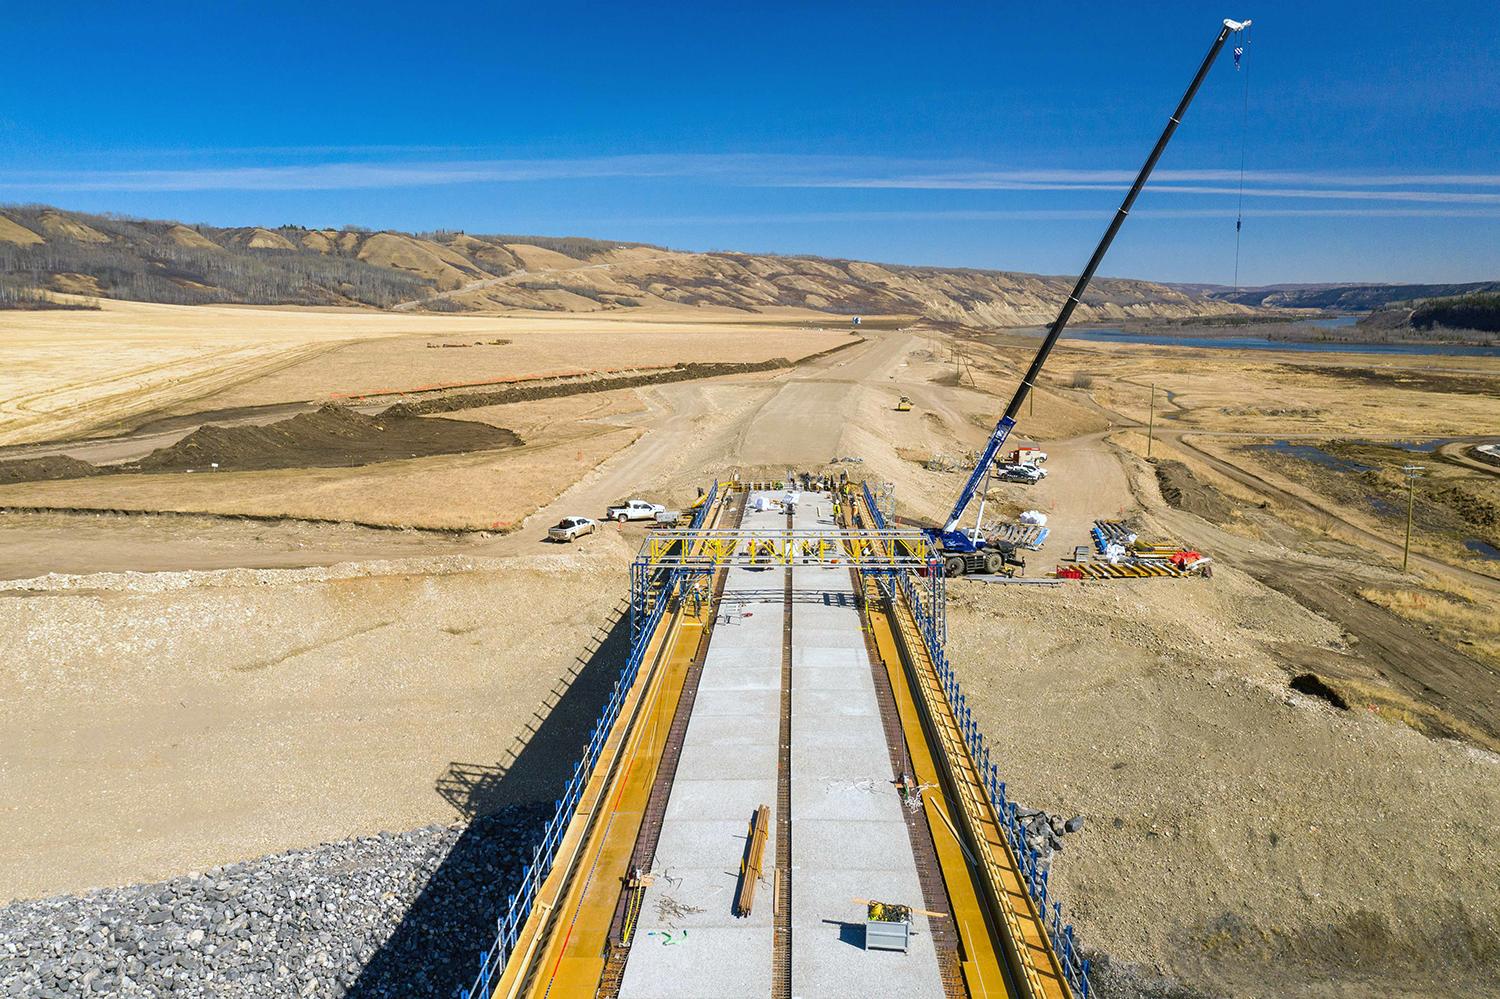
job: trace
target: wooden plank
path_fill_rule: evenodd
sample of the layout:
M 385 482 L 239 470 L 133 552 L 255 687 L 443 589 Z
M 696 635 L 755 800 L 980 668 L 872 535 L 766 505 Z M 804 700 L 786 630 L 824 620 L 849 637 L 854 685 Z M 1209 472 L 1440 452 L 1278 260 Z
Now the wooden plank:
M 770 822 L 770 809 L 768 805 L 762 805 L 756 810 L 751 819 L 745 854 L 742 858 L 740 873 L 740 882 L 736 897 L 734 915 L 742 918 L 751 915 L 756 885 L 762 874 L 765 848 L 768 837 Z

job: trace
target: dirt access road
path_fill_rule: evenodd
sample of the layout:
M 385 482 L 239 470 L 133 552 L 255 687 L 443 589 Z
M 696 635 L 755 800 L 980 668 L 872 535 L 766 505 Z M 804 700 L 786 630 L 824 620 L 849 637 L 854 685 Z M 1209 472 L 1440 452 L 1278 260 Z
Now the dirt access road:
M 740 433 L 734 452 L 740 462 L 748 466 L 787 464 L 798 466 L 821 465 L 836 457 L 846 422 L 854 416 L 857 404 L 853 387 L 874 385 L 892 376 L 897 366 L 916 341 L 913 334 L 898 332 L 872 336 L 864 349 L 832 356 L 827 365 L 805 368 L 786 380 L 776 393 L 750 413 Z
M 1167 429 L 1156 431 L 1162 438 L 1189 452 L 1219 473 L 1280 504 L 1331 522 L 1340 534 L 1371 551 L 1381 553 L 1394 560 L 1402 556 L 1402 545 L 1352 522 L 1336 510 L 1306 491 L 1273 483 L 1257 473 L 1225 460 L 1198 445 L 1195 439 L 1213 439 L 1217 434 Z M 1412 550 L 1409 557 L 1410 564 L 1432 572 L 1449 576 L 1490 593 L 1500 593 L 1500 581 L 1493 577 Z
M 648 411 L 618 420 L 624 425 L 641 426 L 647 432 L 635 444 L 602 463 L 594 472 L 526 519 L 520 530 L 481 546 L 483 554 L 514 554 L 534 549 L 551 525 L 567 515 L 600 516 L 607 505 L 629 495 L 655 493 L 702 482 L 705 469 L 710 477 L 769 463 L 821 465 L 839 454 L 845 424 L 858 407 L 858 392 L 888 380 L 916 340 L 912 333 L 867 333 L 865 342 L 797 368 L 791 375 L 774 380 L 729 378 L 661 386 L 644 393 Z

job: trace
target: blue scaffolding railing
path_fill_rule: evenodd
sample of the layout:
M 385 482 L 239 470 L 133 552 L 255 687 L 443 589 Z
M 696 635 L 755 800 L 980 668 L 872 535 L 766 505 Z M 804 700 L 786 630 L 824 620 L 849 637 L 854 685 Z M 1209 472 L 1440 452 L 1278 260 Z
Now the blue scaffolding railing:
M 458 989 L 459 999 L 479 999 L 489 996 L 502 973 L 506 962 L 532 909 L 543 882 L 551 871 L 558 847 L 628 694 L 638 675 L 650 638 L 656 631 L 670 603 L 668 599 L 655 599 L 645 608 L 638 629 L 633 617 L 632 644 L 628 658 L 616 680 L 609 699 L 593 726 L 586 745 L 536 846 L 530 863 L 523 868 L 520 887 L 509 897 L 505 911 L 497 920 L 495 941 L 480 955 L 478 971 L 471 987 Z M 691 528 L 699 529 L 718 498 L 719 487 L 716 482 L 694 515 Z M 678 581 L 674 572 L 661 586 L 664 593 Z M 636 611 L 633 591 L 632 614 Z
M 960 726 L 971 760 L 985 782 L 992 807 L 1001 822 L 1031 896 L 1048 926 L 1048 931 L 1065 977 L 1075 996 L 1086 999 L 1092 994 L 1089 979 L 1090 962 L 1083 955 L 1072 926 L 1062 921 L 1061 903 L 1049 898 L 1048 872 L 1040 852 L 1028 843 L 1020 824 L 1018 804 L 1008 799 L 1005 782 L 999 779 L 998 766 L 991 762 L 991 748 L 973 714 L 945 652 L 946 637 L 945 598 L 940 567 L 929 568 L 926 587 L 909 572 L 893 574 L 911 609 L 944 691 L 950 709 Z M 864 497 L 876 528 L 885 530 L 886 524 L 867 485 L 863 485 Z

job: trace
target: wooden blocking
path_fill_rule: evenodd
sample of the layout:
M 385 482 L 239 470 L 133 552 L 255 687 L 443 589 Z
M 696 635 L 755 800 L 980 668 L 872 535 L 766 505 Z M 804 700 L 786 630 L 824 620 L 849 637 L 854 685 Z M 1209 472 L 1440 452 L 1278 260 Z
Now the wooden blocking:
M 756 885 L 762 874 L 765 849 L 771 821 L 770 807 L 762 804 L 752 815 L 745 852 L 741 862 L 740 880 L 733 911 L 735 916 L 743 918 L 751 913 Z

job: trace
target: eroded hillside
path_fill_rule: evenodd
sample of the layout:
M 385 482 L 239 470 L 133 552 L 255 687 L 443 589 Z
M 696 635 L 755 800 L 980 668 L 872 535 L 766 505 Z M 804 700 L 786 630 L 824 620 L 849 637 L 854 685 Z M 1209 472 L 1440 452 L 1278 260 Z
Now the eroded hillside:
M 348 229 L 228 228 L 88 215 L 42 206 L 10 206 L 0 213 L 0 288 L 19 300 L 45 291 L 180 304 L 222 303 L 348 305 L 423 311 L 486 311 L 516 309 L 579 312 L 626 308 L 716 306 L 754 311 L 777 307 L 807 308 L 841 314 L 898 313 L 984 326 L 1028 325 L 1048 321 L 1071 286 L 1071 279 L 1007 272 L 886 265 L 855 261 L 720 252 L 694 253 L 638 244 L 567 238 L 479 235 L 447 231 L 419 234 Z M 1097 279 L 1077 314 L 1078 321 L 1185 317 L 1246 312 L 1248 308 L 1144 280 Z

